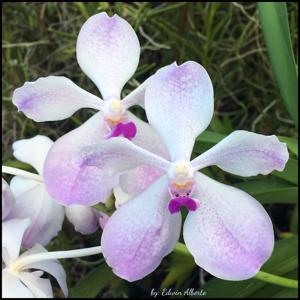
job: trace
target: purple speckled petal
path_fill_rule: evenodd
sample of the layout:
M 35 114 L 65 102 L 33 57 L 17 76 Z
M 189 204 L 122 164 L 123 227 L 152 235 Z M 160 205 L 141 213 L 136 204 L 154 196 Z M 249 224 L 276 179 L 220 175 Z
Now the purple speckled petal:
M 93 205 L 107 198 L 112 189 L 118 185 L 120 174 L 144 164 L 149 164 L 167 171 L 170 162 L 162 158 L 133 144 L 133 143 L 122 137 L 116 137 L 99 143 L 85 147 L 74 156 L 73 164 L 77 166 L 77 170 L 75 174 L 71 174 L 72 178 L 72 187 L 66 195 L 66 199 L 59 198 L 60 201 L 65 201 L 68 205 L 72 204 Z M 93 174 L 90 178 L 85 175 L 85 170 L 92 170 Z M 65 185 L 61 188 L 65 189 Z
M 242 176 L 255 176 L 259 174 L 265 175 L 270 173 L 274 170 L 282 171 L 284 168 L 289 156 L 286 144 L 279 141 L 275 135 L 269 136 L 262 135 L 242 130 L 238 130 L 233 132 L 216 145 L 195 159 L 191 162 L 192 166 L 196 171 L 207 166 L 215 165 L 228 172 Z
M 19 140 L 13 143 L 12 148 L 13 146 L 13 153 L 14 157 L 21 161 L 29 164 L 37 170 L 40 175 L 43 175 L 43 168 L 45 160 L 49 150 L 53 144 L 53 142 L 50 138 L 40 135 L 35 136 L 35 137 L 28 139 Z
M 168 148 L 172 161 L 181 159 L 189 161 L 195 139 L 208 126 L 213 114 L 214 99 L 213 98 L 213 87 L 209 76 L 204 68 L 200 64 L 190 61 L 179 66 L 175 63 L 158 70 L 156 74 L 152 76 L 147 86 L 145 97 L 145 106 L 148 119 L 150 124 L 156 129 L 163 139 Z
M 194 212 L 189 212 L 184 224 L 183 233 L 185 243 L 198 265 L 216 277 L 227 280 L 245 280 L 255 275 L 270 256 L 273 250 L 274 244 L 274 236 L 272 224 L 270 218 L 262 205 L 248 194 L 236 188 L 219 183 L 202 174 L 197 171 L 196 178 L 196 187 L 193 196 L 200 201 L 200 207 Z
M 23 112 L 27 117 L 37 122 L 61 120 L 70 117 L 73 113 L 82 108 L 89 107 L 87 108 L 101 109 L 103 105 L 101 99 L 80 88 L 69 79 L 62 76 L 51 76 L 40 78 L 33 82 L 26 82 L 22 87 L 15 89 L 12 100 L 14 104 L 18 107 L 18 110 Z
M 76 231 L 80 232 L 82 234 L 91 234 L 95 232 L 98 228 L 98 221 L 99 217 L 97 211 L 91 207 L 87 206 L 77 205 L 71 205 L 65 207 L 66 216 L 70 222 L 74 225 Z
M 110 193 L 112 188 L 119 183 L 114 181 L 118 176 L 112 180 L 109 177 L 109 172 L 113 172 L 113 169 L 106 173 L 101 168 L 94 166 L 79 166 L 76 162 L 75 157 L 81 149 L 85 146 L 96 144 L 102 141 L 107 133 L 106 127 L 104 125 L 103 117 L 101 112 L 99 112 L 80 127 L 63 136 L 54 143 L 48 154 L 44 170 L 44 177 L 46 186 L 49 193 L 56 201 L 65 205 L 77 204 L 84 205 L 92 205 L 99 202 L 104 202 Z M 137 127 L 138 131 L 133 141 L 144 148 L 155 152 L 162 153 L 166 156 L 166 150 L 159 137 L 149 125 L 135 117 L 134 115 L 128 112 L 128 117 Z
M 140 48 L 139 42 L 135 32 L 128 22 L 116 15 L 109 17 L 104 11 L 91 17 L 85 22 L 80 31 L 78 37 L 76 49 L 78 62 L 81 68 L 97 86 L 105 100 L 110 97 L 120 98 L 120 92 L 124 85 L 134 73 L 139 62 Z
M 13 195 L 7 182 L 2 178 L 2 221 L 3 221 L 8 217 L 10 213 L 13 209 L 15 204 L 15 199 Z
M 63 136 L 56 141 L 50 150 L 47 157 L 44 168 L 44 178 L 47 191 L 56 201 L 65 205 L 76 204 L 85 204 L 92 200 L 95 203 L 106 200 L 105 195 L 96 192 L 101 184 L 102 183 L 96 182 L 98 169 L 94 167 L 86 167 L 82 169 L 74 162 L 74 156 L 85 146 L 101 142 L 107 133 L 104 123 L 102 113 L 98 112 L 83 124 L 79 127 Z M 80 175 L 85 180 L 82 182 L 78 180 Z M 76 191 L 76 189 L 81 187 L 82 188 L 81 192 Z
M 148 189 L 135 198 L 127 202 L 116 210 L 107 222 L 102 235 L 101 243 L 104 256 L 109 266 L 113 267 L 113 272 L 118 276 L 129 281 L 139 280 L 149 274 L 157 268 L 163 258 L 172 251 L 180 235 L 181 222 L 181 218 L 180 214 L 171 215 L 167 208 L 167 204 L 169 197 L 167 186 L 167 177 L 165 176 L 154 182 Z
M 38 243 L 42 245 L 47 245 L 52 238 L 55 237 L 62 228 L 64 217 L 64 207 L 56 203 L 45 190 L 44 184 L 37 182 L 33 180 L 24 178 L 19 176 L 14 176 L 10 183 L 10 187 L 16 199 L 16 204 L 12 212 L 10 213 L 9 218 L 30 218 L 31 223 L 26 230 L 23 238 L 22 245 L 23 247 L 28 249 Z

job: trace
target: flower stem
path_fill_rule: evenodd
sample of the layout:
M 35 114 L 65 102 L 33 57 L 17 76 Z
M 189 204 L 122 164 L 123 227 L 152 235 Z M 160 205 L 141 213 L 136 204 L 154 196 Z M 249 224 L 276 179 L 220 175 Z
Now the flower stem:
M 260 271 L 253 277 L 256 279 L 270 283 L 281 286 L 291 288 L 297 289 L 298 287 L 298 281 L 293 279 L 286 278 L 268 273 L 266 272 Z
M 14 175 L 21 176 L 25 178 L 32 179 L 36 181 L 41 182 L 43 183 L 44 181 L 42 177 L 43 176 L 26 171 L 16 168 L 6 166 L 2 166 L 2 173 L 4 173 Z
M 101 247 L 102 246 L 95 246 L 97 247 L 93 247 L 87 248 L 74 250 L 62 251 L 47 252 L 28 255 L 29 256 L 20 257 L 14 262 L 12 263 L 11 268 L 15 269 L 16 270 L 20 270 L 27 265 L 41 261 L 48 260 L 71 258 L 87 256 L 99 254 L 102 252 Z

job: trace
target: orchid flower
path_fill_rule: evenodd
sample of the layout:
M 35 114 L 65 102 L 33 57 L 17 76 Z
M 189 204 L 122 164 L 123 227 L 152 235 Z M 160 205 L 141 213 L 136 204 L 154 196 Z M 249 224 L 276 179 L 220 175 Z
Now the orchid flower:
M 2 257 L 6 267 L 2 271 L 2 296 L 5 298 L 53 298 L 53 294 L 50 280 L 45 278 L 41 278 L 44 272 L 46 272 L 54 276 L 62 289 L 65 296 L 67 297 L 68 293 L 66 282 L 66 274 L 60 263 L 56 259 L 49 260 L 33 259 L 37 258 L 37 254 L 43 255 L 48 251 L 38 244 L 29 250 L 23 253 L 19 256 L 20 249 L 23 236 L 30 223 L 30 219 L 12 219 L 3 223 L 2 232 Z M 34 271 L 31 269 L 38 269 Z
M 47 189 L 50 195 L 63 205 L 77 204 L 90 205 L 105 201 L 109 194 L 98 193 L 98 184 L 103 184 L 97 173 L 97 168 L 89 168 L 79 169 L 73 162 L 73 157 L 81 148 L 115 136 L 123 136 L 131 140 L 136 144 L 163 157 L 167 157 L 167 150 L 154 130 L 146 123 L 140 120 L 126 109 L 136 104 L 143 105 L 144 95 L 148 80 L 147 80 L 123 99 L 121 101 L 121 89 L 134 73 L 138 65 L 140 52 L 140 45 L 136 34 L 128 22 L 116 15 L 109 17 L 106 13 L 102 12 L 91 17 L 84 23 L 78 36 L 76 48 L 78 62 L 82 70 L 96 85 L 101 93 L 103 100 L 80 88 L 64 76 L 52 76 L 41 78 L 34 82 L 28 82 L 14 91 L 13 102 L 26 116 L 38 122 L 61 120 L 71 116 L 74 112 L 82 108 L 92 108 L 99 111 L 81 126 L 58 139 L 50 150 L 44 169 L 44 177 Z M 161 174 L 160 170 L 146 165 L 141 166 L 127 175 L 134 179 L 141 173 L 147 172 L 149 174 L 143 186 L 139 185 L 137 190 L 128 191 L 133 195 L 138 193 Z M 80 192 L 76 189 L 78 177 L 84 177 L 85 181 Z
M 213 87 L 209 76 L 204 68 L 196 62 L 189 61 L 179 66 L 174 63 L 159 70 L 148 83 L 145 98 L 145 107 L 148 121 L 161 136 L 169 151 L 170 161 L 135 145 L 122 137 L 117 137 L 106 142 L 85 147 L 77 157 L 77 164 L 82 168 L 93 166 L 106 178 L 104 185 L 99 185 L 98 189 L 106 191 L 117 181 L 120 175 L 128 170 L 142 164 L 152 165 L 163 170 L 164 174 L 141 193 L 118 208 L 109 219 L 104 229 L 101 240 L 104 256 L 116 275 L 129 281 L 138 280 L 155 270 L 163 258 L 172 251 L 180 236 L 181 222 L 180 207 L 185 206 L 189 211 L 183 226 L 183 236 L 185 243 L 195 260 L 196 264 L 215 276 L 227 280 L 243 280 L 254 276 L 271 254 L 274 246 L 274 234 L 271 220 L 261 204 L 244 191 L 218 182 L 198 171 L 205 167 L 215 165 L 227 172 L 241 176 L 254 176 L 258 174 L 268 174 L 274 170 L 283 171 L 289 156 L 286 145 L 280 142 L 276 136 L 266 136 L 241 130 L 234 131 L 216 145 L 190 162 L 190 158 L 196 137 L 208 127 L 213 114 Z M 81 188 L 81 178 L 77 182 L 76 190 Z
M 38 244 L 20 255 L 21 242 L 24 238 L 24 234 L 31 222 L 29 218 L 23 219 L 13 219 L 5 221 L 2 225 L 2 259 L 5 265 L 2 271 L 2 296 L 5 298 L 53 298 L 53 294 L 51 284 L 49 279 L 41 278 L 44 272 L 48 273 L 56 279 L 66 298 L 68 294 L 68 290 L 66 282 L 66 274 L 63 268 L 57 259 L 73 258 L 86 256 L 97 255 L 101 253 L 101 246 L 73 250 L 49 252 L 44 248 Z
M 22 242 L 22 247 L 29 248 L 38 243 L 42 245 L 47 245 L 50 240 L 57 235 L 62 228 L 65 212 L 68 219 L 74 226 L 75 230 L 83 234 L 89 234 L 95 232 L 99 226 L 99 219 L 102 214 L 93 208 L 78 205 L 65 207 L 59 204 L 50 196 L 46 190 L 43 177 L 43 166 L 49 150 L 53 144 L 52 140 L 45 136 L 39 135 L 32 138 L 16 141 L 13 145 L 13 154 L 17 159 L 34 167 L 39 174 L 35 174 L 12 168 L 4 167 L 2 171 L 15 175 L 8 186 L 6 182 L 2 179 L 2 208 L 3 206 L 2 220 L 18 218 L 30 218 L 32 222 L 25 231 L 24 238 Z

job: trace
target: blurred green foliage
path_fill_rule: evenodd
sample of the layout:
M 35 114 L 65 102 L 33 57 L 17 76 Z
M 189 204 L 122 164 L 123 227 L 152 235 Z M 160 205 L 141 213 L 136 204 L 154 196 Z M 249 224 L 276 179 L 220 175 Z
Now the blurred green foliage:
M 99 93 L 94 85 L 83 73 L 77 64 L 75 49 L 77 35 L 84 21 L 90 16 L 101 11 L 118 14 L 129 21 L 137 32 L 142 48 L 140 63 L 137 72 L 122 92 L 126 94 L 159 68 L 174 61 L 181 63 L 187 60 L 194 60 L 202 64 L 211 76 L 215 93 L 215 114 L 209 129 L 198 138 L 193 153 L 193 157 L 212 146 L 233 130 L 242 129 L 264 134 L 275 134 L 288 144 L 291 156 L 285 172 L 247 178 L 243 178 L 226 173 L 215 167 L 208 168 L 203 172 L 222 182 L 237 186 L 251 194 L 264 204 L 272 219 L 277 239 L 287 250 L 276 250 L 265 270 L 292 278 L 296 276 L 294 265 L 289 269 L 279 269 L 271 266 L 272 262 L 281 261 L 283 265 L 292 257 L 295 245 L 284 239 L 298 233 L 297 194 L 298 170 L 296 165 L 298 156 L 297 131 L 285 106 L 273 74 L 260 22 L 257 3 L 239 3 L 143 2 L 27 2 L 11 3 L 7 2 L 3 4 L 2 17 L 2 140 L 3 162 L 7 165 L 28 169 L 24 164 L 14 161 L 11 149 L 13 141 L 24 138 L 29 138 L 37 134 L 43 134 L 55 139 L 79 125 L 95 113 L 88 109 L 80 110 L 69 119 L 59 122 L 35 123 L 27 118 L 11 104 L 12 91 L 24 83 L 50 74 L 67 76 L 81 87 L 94 94 Z M 95 261 L 96 257 L 62 261 L 68 274 L 68 283 L 73 297 L 149 297 L 152 288 L 157 289 L 168 286 L 180 289 L 191 288 L 208 290 L 208 296 L 224 297 L 224 291 L 228 297 L 249 297 L 247 282 L 242 283 L 226 282 L 216 279 L 195 265 L 190 258 L 183 258 L 175 253 L 165 258 L 157 270 L 142 280 L 131 283 L 121 280 L 112 274 L 103 261 Z M 48 245 L 49 250 L 75 249 L 99 244 L 99 233 L 88 236 L 78 235 L 66 221 L 63 232 Z M 295 297 L 296 292 L 252 279 L 251 284 L 251 296 Z M 290 2 L 287 6 L 292 48 L 296 55 L 298 47 L 298 4 Z M 136 106 L 132 111 L 145 120 L 145 112 Z M 62 296 L 57 288 L 57 297 Z

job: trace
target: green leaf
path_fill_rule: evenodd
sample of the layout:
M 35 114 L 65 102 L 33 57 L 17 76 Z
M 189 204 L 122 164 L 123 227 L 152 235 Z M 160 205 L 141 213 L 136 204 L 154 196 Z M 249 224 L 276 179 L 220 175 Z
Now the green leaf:
M 264 180 L 256 180 L 235 184 L 234 186 L 238 188 L 243 190 L 251 195 L 263 204 L 274 203 L 297 203 L 298 199 L 298 188 L 282 180 L 277 180 L 268 179 Z
M 296 66 L 291 43 L 288 20 L 286 5 L 284 2 L 259 2 L 258 6 L 260 18 L 265 40 L 268 50 L 274 74 L 278 84 L 280 92 L 287 109 L 295 123 L 295 125 L 298 129 L 298 83 Z
M 257 292 L 263 288 L 272 286 L 274 286 L 263 281 L 260 281 L 254 278 L 242 281 L 235 282 L 222 280 L 215 277 L 202 287 L 207 293 L 205 297 L 210 298 L 232 298 L 230 297 L 238 298 L 255 297 Z M 292 237 L 277 241 L 271 258 L 266 262 L 262 268 L 263 271 L 286 277 L 297 270 L 298 262 L 298 236 Z M 287 289 L 281 287 L 282 291 Z
M 103 263 L 86 275 L 83 280 L 78 283 L 75 287 L 71 288 L 69 296 L 69 298 L 94 298 L 108 285 L 110 281 L 113 276 L 113 274 L 111 270 L 106 264 L 107 263 Z
M 284 170 L 282 172 L 276 171 L 272 172 L 272 174 L 289 182 L 294 184 L 298 185 L 298 160 L 290 158 L 287 163 Z
M 168 273 L 161 285 L 161 289 L 170 287 L 171 285 L 175 285 L 176 288 L 178 288 L 185 282 L 189 279 L 191 273 L 196 266 L 193 257 L 189 255 L 186 255 L 186 253 L 182 253 L 180 251 L 176 252 L 171 253 L 171 263 L 168 268 Z

